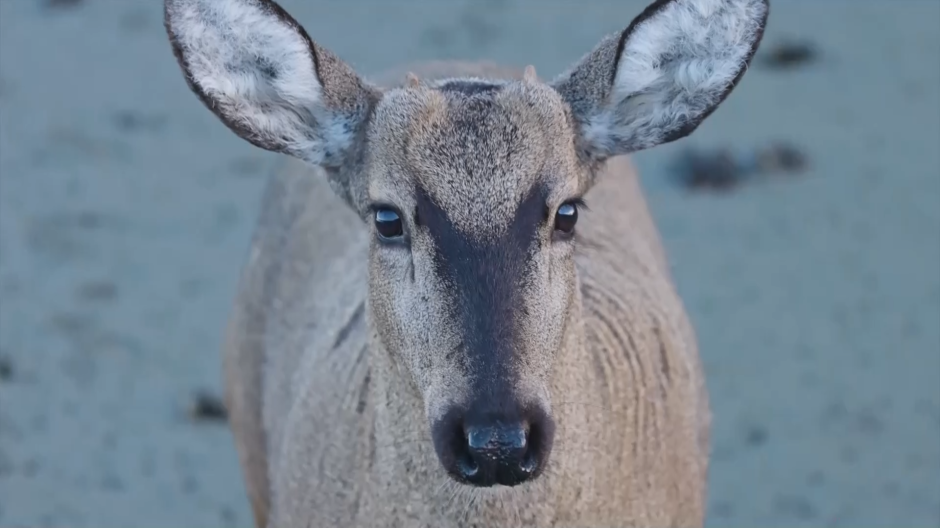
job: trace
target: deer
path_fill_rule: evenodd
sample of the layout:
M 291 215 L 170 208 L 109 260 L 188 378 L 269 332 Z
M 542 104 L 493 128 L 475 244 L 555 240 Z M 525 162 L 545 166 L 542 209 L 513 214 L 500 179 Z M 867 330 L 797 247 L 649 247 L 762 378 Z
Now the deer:
M 657 0 L 554 79 L 540 79 L 532 65 L 521 69 L 488 61 L 413 62 L 369 80 L 307 34 L 304 28 L 274 0 L 164 0 L 164 26 L 187 87 L 228 129 L 257 148 L 286 155 L 268 180 L 222 344 L 224 399 L 256 527 L 702 526 L 706 515 L 711 412 L 695 331 L 673 281 L 669 263 L 630 154 L 689 136 L 739 84 L 760 43 L 769 11 L 768 0 Z

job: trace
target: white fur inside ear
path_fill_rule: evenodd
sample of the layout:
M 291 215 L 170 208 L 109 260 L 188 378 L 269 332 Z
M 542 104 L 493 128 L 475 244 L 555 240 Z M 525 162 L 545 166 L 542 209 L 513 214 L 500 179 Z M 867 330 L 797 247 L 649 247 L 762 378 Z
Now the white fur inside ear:
M 607 151 L 633 151 L 655 146 L 672 132 L 691 122 L 699 120 L 720 101 L 730 84 L 745 66 L 756 40 L 760 37 L 768 8 L 765 0 L 673 0 L 635 27 L 625 41 L 607 106 L 586 123 L 584 133 L 589 141 Z
M 167 0 L 167 17 L 168 27 L 181 51 L 189 75 L 227 119 L 241 126 L 255 139 L 289 153 L 316 163 L 323 157 L 323 145 L 319 147 L 312 129 L 316 111 L 321 107 L 321 84 L 317 77 L 314 57 L 307 41 L 297 29 L 257 0 Z

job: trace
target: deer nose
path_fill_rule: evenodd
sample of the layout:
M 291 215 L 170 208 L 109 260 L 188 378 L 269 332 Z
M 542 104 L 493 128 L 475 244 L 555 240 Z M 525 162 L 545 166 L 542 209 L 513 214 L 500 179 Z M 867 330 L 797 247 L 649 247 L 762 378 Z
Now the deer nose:
M 515 423 L 498 423 L 465 427 L 465 456 L 458 460 L 458 469 L 464 479 L 470 483 L 479 486 L 491 486 L 495 484 L 513 486 L 529 480 L 534 474 L 539 462 L 529 449 L 529 425 L 523 422 Z
M 469 410 L 459 407 L 452 408 L 432 424 L 432 437 L 439 460 L 447 473 L 458 482 L 480 487 L 488 487 L 496 485 L 515 486 L 538 478 L 547 466 L 553 443 L 555 426 L 551 416 L 538 405 L 529 408 L 492 411 L 481 411 L 471 406 Z

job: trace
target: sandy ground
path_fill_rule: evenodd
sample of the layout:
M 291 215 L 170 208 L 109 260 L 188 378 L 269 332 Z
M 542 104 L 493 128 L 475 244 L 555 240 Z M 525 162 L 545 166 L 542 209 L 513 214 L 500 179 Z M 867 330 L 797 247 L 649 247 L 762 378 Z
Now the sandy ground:
M 939 526 L 940 510 L 940 3 L 934 1 L 837 2 L 776 0 L 764 46 L 786 37 L 810 37 L 822 51 L 818 61 L 786 72 L 754 66 L 734 95 L 692 138 L 636 157 L 684 298 L 698 330 L 715 410 L 710 526 Z M 1 0 L 0 5 L 0 296 L 0 426 L 0 526 L 249 526 L 251 521 L 229 432 L 221 423 L 193 423 L 185 408 L 193 390 L 219 391 L 219 341 L 266 177 L 280 158 L 254 149 L 223 128 L 188 92 L 169 51 L 156 0 Z M 542 76 L 552 76 L 593 46 L 604 33 L 624 27 L 643 6 L 637 1 L 490 0 L 463 1 L 284 0 L 313 36 L 367 73 L 408 59 L 489 57 L 516 65 L 535 64 Z M 805 147 L 812 167 L 802 176 L 770 180 L 721 194 L 689 194 L 666 177 L 665 164 L 684 146 L 734 145 L 745 150 L 779 137 Z

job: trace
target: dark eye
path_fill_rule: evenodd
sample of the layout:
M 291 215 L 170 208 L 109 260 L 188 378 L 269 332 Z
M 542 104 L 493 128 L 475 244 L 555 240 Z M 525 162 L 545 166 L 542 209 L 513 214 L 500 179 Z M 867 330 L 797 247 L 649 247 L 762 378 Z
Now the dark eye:
M 393 210 L 385 208 L 376 209 L 374 219 L 376 228 L 380 236 L 385 239 L 393 239 L 402 236 L 403 232 L 402 222 L 400 216 Z
M 578 208 L 576 204 L 572 203 L 563 203 L 558 209 L 555 216 L 555 229 L 565 234 L 569 234 L 573 231 L 578 219 Z

